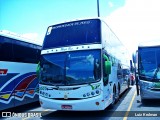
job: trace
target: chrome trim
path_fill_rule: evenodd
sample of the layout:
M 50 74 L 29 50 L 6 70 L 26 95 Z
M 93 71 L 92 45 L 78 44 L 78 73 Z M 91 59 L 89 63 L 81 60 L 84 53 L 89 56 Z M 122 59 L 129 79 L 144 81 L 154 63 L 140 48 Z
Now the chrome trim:
M 98 49 L 102 49 L 102 44 L 91 44 L 89 45 L 82 45 L 74 46 L 64 47 L 50 49 L 44 50 L 41 51 L 42 56 L 44 54 L 56 53 L 65 52 L 72 51 L 85 50 Z

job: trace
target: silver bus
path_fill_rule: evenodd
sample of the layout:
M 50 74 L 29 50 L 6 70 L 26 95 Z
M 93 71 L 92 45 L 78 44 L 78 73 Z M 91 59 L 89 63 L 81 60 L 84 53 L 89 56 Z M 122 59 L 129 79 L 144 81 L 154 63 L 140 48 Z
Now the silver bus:
M 138 83 L 139 81 L 140 94 L 142 102 L 144 102 L 148 99 L 160 99 L 160 41 L 154 42 L 155 41 L 151 41 L 151 42 L 139 45 L 138 48 L 137 56 L 138 66 Z

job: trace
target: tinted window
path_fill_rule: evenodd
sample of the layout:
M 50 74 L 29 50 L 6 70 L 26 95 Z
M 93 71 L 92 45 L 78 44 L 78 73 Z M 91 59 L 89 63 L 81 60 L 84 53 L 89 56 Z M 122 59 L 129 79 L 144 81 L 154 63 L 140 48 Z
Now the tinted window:
M 13 48 L 14 56 L 14 61 L 18 62 L 33 63 L 38 63 L 38 58 L 40 54 L 40 50 L 39 50 L 35 48 L 34 49 L 35 45 L 28 44 L 27 46 L 23 46 L 19 44 L 13 44 L 14 48 L 13 46 L 14 50 Z
M 16 62 L 33 63 L 37 63 L 39 60 L 40 55 L 40 51 L 41 47 L 36 45 L 25 42 L 15 40 L 15 39 L 8 38 L 6 37 L 0 36 L 0 53 L 4 53 L 2 54 L 0 54 L 0 61 L 9 61 Z
M 42 81 L 40 82 L 45 84 L 60 85 L 66 85 L 85 84 L 99 81 L 101 77 L 101 71 L 100 54 L 100 50 L 91 50 L 89 51 L 79 51 L 62 53 L 54 54 L 49 54 L 43 55 L 41 63 L 41 66 L 43 70 L 41 74 Z
M 139 69 L 140 79 L 147 80 L 151 80 L 160 79 L 160 47 L 150 47 L 146 48 L 139 48 L 139 67 L 138 65 Z
M 0 61 L 12 61 L 13 59 L 13 54 L 12 49 L 13 51 L 12 40 L 10 39 L 8 39 L 4 37 L 0 36 Z
M 43 49 L 52 48 L 63 46 L 76 45 L 80 44 L 93 43 L 100 43 L 100 20 L 81 20 L 83 21 L 70 22 L 62 24 L 60 24 L 49 27 L 45 37 L 43 45 Z

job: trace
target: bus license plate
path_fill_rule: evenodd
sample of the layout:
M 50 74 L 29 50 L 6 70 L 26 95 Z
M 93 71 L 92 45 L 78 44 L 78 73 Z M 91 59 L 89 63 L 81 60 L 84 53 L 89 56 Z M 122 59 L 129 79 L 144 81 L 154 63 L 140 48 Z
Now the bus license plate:
M 62 105 L 61 108 L 64 109 L 72 109 L 72 106 L 70 105 Z

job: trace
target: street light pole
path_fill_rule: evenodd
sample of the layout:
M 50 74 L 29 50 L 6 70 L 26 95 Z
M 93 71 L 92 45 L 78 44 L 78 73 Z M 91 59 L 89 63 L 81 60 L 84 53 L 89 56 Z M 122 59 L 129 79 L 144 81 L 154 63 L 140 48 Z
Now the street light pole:
M 100 17 L 99 6 L 99 0 L 97 0 L 97 7 L 98 17 Z

